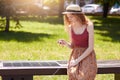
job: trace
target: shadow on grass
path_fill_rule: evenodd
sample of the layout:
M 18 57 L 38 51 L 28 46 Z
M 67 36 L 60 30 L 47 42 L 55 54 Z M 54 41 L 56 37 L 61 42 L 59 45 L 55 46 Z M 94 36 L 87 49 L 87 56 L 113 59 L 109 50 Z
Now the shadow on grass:
M 12 31 L 8 32 L 0 31 L 0 40 L 7 41 L 12 41 L 12 40 L 20 42 L 26 42 L 39 41 L 44 41 L 44 38 L 48 37 L 46 38 L 52 38 L 56 36 L 54 35 L 41 33 L 37 33 L 25 32 L 19 31 L 21 32 L 14 32 Z
M 95 17 L 91 18 L 97 20 L 95 21 L 94 22 L 95 26 L 95 30 L 96 30 L 100 31 L 95 33 L 98 34 L 99 34 L 103 36 L 104 37 L 108 37 L 112 39 L 113 40 L 109 40 L 105 38 L 106 39 L 101 39 L 104 41 L 109 41 L 116 42 L 120 42 L 120 16 L 116 17 L 109 17 L 106 19 L 105 19 L 101 17 Z M 100 24 L 101 24 L 101 26 L 97 26 Z

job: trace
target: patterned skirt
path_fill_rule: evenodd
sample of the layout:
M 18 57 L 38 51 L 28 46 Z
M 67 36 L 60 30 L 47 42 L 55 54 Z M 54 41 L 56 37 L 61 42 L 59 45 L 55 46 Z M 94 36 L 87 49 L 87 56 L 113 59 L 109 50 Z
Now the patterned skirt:
M 71 60 L 75 60 L 77 58 L 82 55 L 82 53 L 87 49 L 85 48 L 74 48 L 72 51 L 71 55 L 70 56 L 69 62 L 68 63 L 68 67 L 67 71 L 69 78 L 68 80 L 95 80 L 95 77 L 97 73 L 97 67 L 96 58 L 94 50 L 85 58 L 80 62 L 79 63 L 79 64 L 73 67 L 69 67 L 70 63 Z

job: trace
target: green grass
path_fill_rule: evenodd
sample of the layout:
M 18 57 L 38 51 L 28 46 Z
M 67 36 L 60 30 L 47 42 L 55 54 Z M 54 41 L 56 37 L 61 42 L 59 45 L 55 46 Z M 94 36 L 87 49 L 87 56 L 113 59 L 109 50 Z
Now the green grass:
M 19 29 L 15 29 L 15 22 L 11 21 L 11 25 L 10 32 L 7 33 L 1 30 L 0 31 L 0 59 L 3 60 L 68 60 L 71 50 L 68 48 L 60 46 L 57 44 L 57 40 L 62 39 L 69 41 L 69 40 L 68 36 L 64 30 L 63 21 L 62 23 L 62 18 L 54 17 L 48 17 L 43 19 L 37 18 L 36 19 L 31 17 L 29 18 L 22 17 L 20 23 L 21 23 L 23 27 Z M 120 16 L 114 17 L 109 16 L 108 19 L 104 19 L 100 17 L 96 16 L 97 17 L 89 16 L 90 20 L 91 18 L 95 25 L 95 48 L 97 60 L 107 60 L 120 59 L 120 54 L 119 56 L 120 50 Z M 67 80 L 67 76 L 37 76 L 33 77 L 36 78 L 33 80 L 45 80 L 49 78 L 49 80 Z M 100 75 L 98 74 L 96 78 L 96 80 L 113 80 L 114 75 L 112 74 L 108 74 Z

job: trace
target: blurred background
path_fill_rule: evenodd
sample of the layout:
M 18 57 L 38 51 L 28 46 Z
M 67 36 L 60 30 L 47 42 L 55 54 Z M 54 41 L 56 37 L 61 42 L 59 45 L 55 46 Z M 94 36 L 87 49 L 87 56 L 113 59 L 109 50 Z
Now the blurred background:
M 6 19 L 5 31 L 9 31 L 9 20 L 12 19 L 16 21 L 17 23 L 15 24 L 19 24 L 19 20 L 18 18 L 22 16 L 27 17 L 31 16 L 38 17 L 43 17 L 41 18 L 48 16 L 57 16 L 61 17 L 62 16 L 61 12 L 62 13 L 66 7 L 67 6 L 71 4 L 79 4 L 77 5 L 81 6 L 83 12 L 88 15 L 102 15 L 105 19 L 107 16 L 108 15 L 120 15 L 120 1 L 118 0 L 0 0 L 0 15 L 1 17 Z M 2 18 L 0 21 L 0 22 L 4 22 Z
M 69 41 L 68 35 L 66 33 L 64 29 L 63 17 L 62 13 L 68 5 L 73 4 L 77 4 L 81 6 L 82 10 L 86 15 L 89 18 L 93 21 L 95 30 L 94 28 L 95 38 L 94 36 L 95 41 L 95 45 L 96 56 L 97 60 L 120 60 L 120 0 L 0 0 L 0 59 L 1 61 L 8 60 L 68 60 L 71 51 L 69 48 L 57 45 L 57 41 L 60 39 L 64 39 L 68 41 Z M 54 80 L 67 80 L 68 77 L 66 75 L 64 76 L 36 76 L 35 75 L 34 80 L 47 80 L 45 79 Z M 96 80 L 114 80 L 114 74 L 97 74 Z

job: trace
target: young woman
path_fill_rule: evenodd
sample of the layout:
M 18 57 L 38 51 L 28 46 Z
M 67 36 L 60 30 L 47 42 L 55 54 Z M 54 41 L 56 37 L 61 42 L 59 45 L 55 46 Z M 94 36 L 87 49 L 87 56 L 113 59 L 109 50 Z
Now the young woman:
M 66 9 L 66 10 L 67 11 L 63 12 L 64 16 L 65 29 L 66 29 L 70 36 L 70 42 L 68 42 L 64 40 L 60 40 L 57 42 L 61 45 L 66 46 L 72 49 L 72 51 L 69 59 L 67 72 L 69 77 L 69 80 L 94 80 L 97 72 L 97 69 L 96 58 L 94 50 L 94 28 L 93 24 L 84 14 L 83 12 L 82 14 L 81 8 L 77 5 L 69 5 Z

